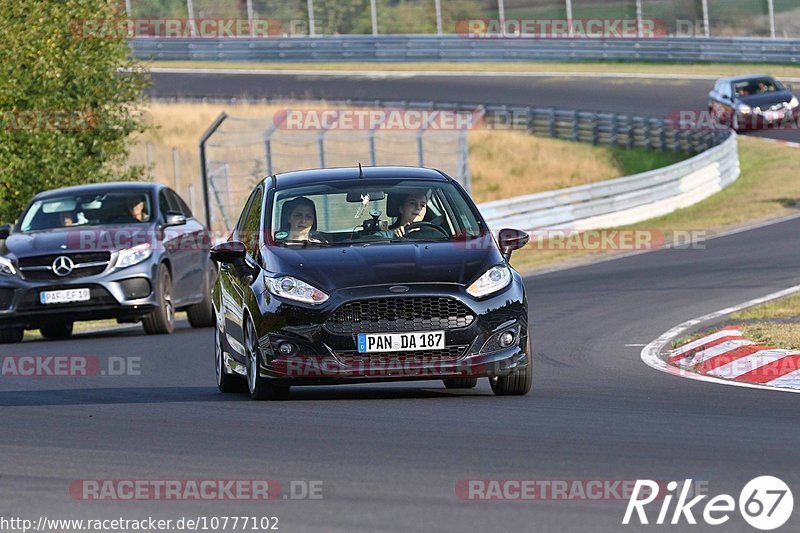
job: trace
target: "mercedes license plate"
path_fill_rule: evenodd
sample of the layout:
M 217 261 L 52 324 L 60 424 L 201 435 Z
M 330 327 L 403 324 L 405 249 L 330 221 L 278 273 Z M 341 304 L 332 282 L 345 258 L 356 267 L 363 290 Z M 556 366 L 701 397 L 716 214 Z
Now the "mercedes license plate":
M 86 288 L 79 288 L 77 289 L 73 289 L 50 291 L 44 291 L 40 293 L 40 302 L 45 305 L 54 304 L 59 304 L 90 301 L 90 289 Z

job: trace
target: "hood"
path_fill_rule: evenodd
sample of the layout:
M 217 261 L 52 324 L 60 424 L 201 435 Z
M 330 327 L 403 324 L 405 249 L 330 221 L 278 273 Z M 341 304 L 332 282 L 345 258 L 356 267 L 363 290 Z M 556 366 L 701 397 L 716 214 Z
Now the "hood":
M 22 233 L 14 233 L 6 240 L 0 253 L 13 255 L 17 258 L 42 255 L 102 251 L 116 251 L 147 242 L 152 244 L 154 240 L 154 228 L 148 225 L 141 228 L 133 229 L 129 227 L 90 228 L 80 229 L 60 229 Z
M 264 247 L 264 254 L 269 272 L 294 276 L 328 292 L 338 289 L 369 285 L 425 283 L 453 283 L 469 285 L 492 266 L 503 262 L 501 254 L 493 244 L 482 249 L 468 249 L 464 242 L 412 242 L 406 243 L 376 243 L 343 247 L 314 247 L 302 248 Z
M 792 93 L 789 91 L 778 91 L 772 92 L 738 97 L 738 101 L 752 107 L 767 108 L 772 105 L 788 102 L 792 99 Z

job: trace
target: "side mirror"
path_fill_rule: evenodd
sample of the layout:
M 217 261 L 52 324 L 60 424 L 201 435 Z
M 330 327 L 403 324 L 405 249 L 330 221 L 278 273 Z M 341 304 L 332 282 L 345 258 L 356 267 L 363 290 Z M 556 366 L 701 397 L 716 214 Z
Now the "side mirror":
M 6 239 L 10 236 L 11 230 L 12 228 L 10 224 L 7 224 L 0 226 L 0 239 Z
M 165 222 L 164 226 L 176 226 L 186 224 L 187 219 L 183 213 L 170 211 L 165 214 Z
M 224 264 L 231 264 L 244 262 L 246 254 L 246 247 L 241 241 L 229 241 L 218 244 L 212 247 L 210 251 L 210 258 L 214 261 Z
M 508 261 L 510 258 L 512 252 L 525 246 L 529 241 L 530 237 L 528 233 L 514 229 L 505 228 L 499 231 L 499 244 L 504 258 Z

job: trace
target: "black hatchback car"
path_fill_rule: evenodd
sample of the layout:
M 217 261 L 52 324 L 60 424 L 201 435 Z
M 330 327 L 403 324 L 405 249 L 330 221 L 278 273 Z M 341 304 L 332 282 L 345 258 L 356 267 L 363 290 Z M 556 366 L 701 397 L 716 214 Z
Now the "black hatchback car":
M 291 172 L 265 178 L 252 193 L 229 240 L 212 248 L 211 257 L 220 263 L 220 274 L 212 295 L 215 320 L 215 356 L 217 385 L 224 392 L 240 390 L 245 380 L 254 399 L 285 399 L 292 385 L 443 379 L 447 388 L 472 388 L 480 377 L 487 377 L 497 395 L 524 395 L 531 389 L 532 365 L 526 294 L 520 275 L 509 266 L 510 253 L 528 243 L 527 233 L 502 229 L 498 243 L 468 195 L 452 178 L 439 171 L 412 167 L 361 167 Z
M 708 98 L 709 111 L 712 117 L 717 123 L 726 125 L 737 131 L 767 127 L 796 127 L 796 122 L 800 108 L 800 103 L 787 86 L 767 75 L 751 75 L 719 79 L 716 83 Z
M 191 326 L 208 328 L 212 323 L 210 292 L 216 277 L 216 265 L 207 258 L 211 245 L 207 229 L 194 218 L 188 206 L 174 191 L 160 184 L 125 182 L 87 185 L 43 192 L 34 197 L 15 226 L 0 226 L 0 343 L 20 342 L 25 330 L 38 328 L 45 338 L 69 338 L 75 321 L 114 318 L 121 322 L 141 321 L 148 334 L 172 333 L 176 311 L 186 309 Z

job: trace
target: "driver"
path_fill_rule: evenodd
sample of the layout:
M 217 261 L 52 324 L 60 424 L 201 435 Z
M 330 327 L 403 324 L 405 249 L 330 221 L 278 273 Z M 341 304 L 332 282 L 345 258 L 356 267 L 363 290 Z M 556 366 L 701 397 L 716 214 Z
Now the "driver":
M 428 198 L 425 190 L 419 189 L 412 191 L 404 198 L 402 204 L 398 207 L 399 215 L 396 220 L 388 229 L 385 233 L 387 237 L 404 237 L 406 233 L 406 226 L 413 223 L 423 221 L 427 211 Z

